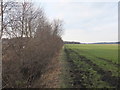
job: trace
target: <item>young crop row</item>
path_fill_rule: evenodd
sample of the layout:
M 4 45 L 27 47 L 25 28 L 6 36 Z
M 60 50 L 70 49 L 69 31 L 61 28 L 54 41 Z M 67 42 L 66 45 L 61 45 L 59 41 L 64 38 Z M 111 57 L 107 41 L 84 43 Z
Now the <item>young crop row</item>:
M 83 55 L 83 53 L 87 54 L 91 56 L 92 54 L 92 56 L 101 57 L 116 64 L 118 64 L 118 45 L 116 44 L 108 45 L 104 44 L 106 45 L 100 44 L 79 44 L 77 45 L 73 44 L 70 44 L 66 45 L 67 47 L 68 48 L 80 50 L 82 53 Z

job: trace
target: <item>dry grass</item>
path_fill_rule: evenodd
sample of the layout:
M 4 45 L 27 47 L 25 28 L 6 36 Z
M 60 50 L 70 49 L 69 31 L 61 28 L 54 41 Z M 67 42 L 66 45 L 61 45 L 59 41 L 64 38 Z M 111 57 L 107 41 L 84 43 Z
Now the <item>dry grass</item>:
M 59 79 L 61 72 L 61 68 L 60 63 L 58 59 L 59 55 L 57 55 L 51 60 L 51 64 L 48 65 L 46 69 L 46 72 L 42 74 L 40 79 L 39 79 L 37 83 L 34 87 L 36 87 L 40 88 L 40 86 L 43 88 L 60 88 L 60 79 Z

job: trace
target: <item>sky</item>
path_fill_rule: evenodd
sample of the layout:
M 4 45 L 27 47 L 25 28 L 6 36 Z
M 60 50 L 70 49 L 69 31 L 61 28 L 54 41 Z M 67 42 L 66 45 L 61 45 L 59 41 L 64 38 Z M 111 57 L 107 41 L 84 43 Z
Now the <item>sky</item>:
M 63 24 L 64 30 L 62 37 L 63 40 L 66 41 L 71 41 L 88 42 L 107 42 L 118 41 L 118 0 L 48 0 L 34 0 L 35 4 L 38 5 L 39 5 L 44 8 L 46 15 L 50 20 L 57 19 L 63 20 Z

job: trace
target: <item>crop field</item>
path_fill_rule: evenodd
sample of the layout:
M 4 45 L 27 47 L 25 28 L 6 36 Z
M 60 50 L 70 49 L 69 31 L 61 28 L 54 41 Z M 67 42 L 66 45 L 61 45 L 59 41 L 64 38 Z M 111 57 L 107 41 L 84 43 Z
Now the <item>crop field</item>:
M 114 88 L 119 87 L 118 82 L 119 76 L 119 72 L 118 68 L 120 65 L 118 62 L 118 45 L 112 44 L 65 44 L 64 51 L 66 55 L 66 60 L 69 64 L 70 69 L 69 73 L 71 80 L 71 86 L 75 88 Z

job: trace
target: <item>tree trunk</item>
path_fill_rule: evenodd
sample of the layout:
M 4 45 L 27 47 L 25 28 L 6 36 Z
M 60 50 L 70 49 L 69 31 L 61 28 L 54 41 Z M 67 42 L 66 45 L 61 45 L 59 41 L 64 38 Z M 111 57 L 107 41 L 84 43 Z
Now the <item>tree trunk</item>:
M 3 30 L 3 0 L 1 0 L 1 27 L 0 36 L 0 40 L 2 38 Z

